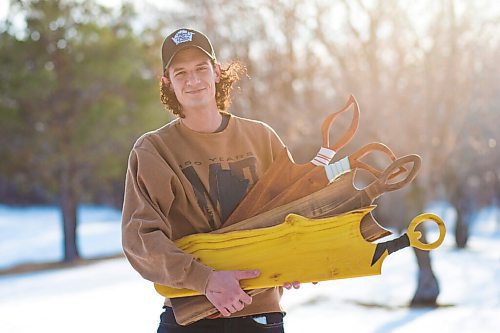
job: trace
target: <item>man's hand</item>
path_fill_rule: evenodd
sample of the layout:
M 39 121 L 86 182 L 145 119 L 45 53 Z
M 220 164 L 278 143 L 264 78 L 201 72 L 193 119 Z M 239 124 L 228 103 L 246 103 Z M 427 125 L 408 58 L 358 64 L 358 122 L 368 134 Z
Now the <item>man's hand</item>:
M 241 280 L 255 278 L 260 275 L 260 271 L 213 271 L 209 277 L 205 294 L 208 299 L 224 317 L 243 309 L 245 305 L 251 304 L 252 298 L 241 289 L 239 282 Z

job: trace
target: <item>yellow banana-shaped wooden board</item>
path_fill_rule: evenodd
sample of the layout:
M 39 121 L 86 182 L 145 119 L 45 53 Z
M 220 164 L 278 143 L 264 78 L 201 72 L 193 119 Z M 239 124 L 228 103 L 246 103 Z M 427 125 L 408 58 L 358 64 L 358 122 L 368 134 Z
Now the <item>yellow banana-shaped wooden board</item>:
M 318 219 L 310 219 L 294 214 L 288 215 L 283 223 L 273 227 L 231 232 L 224 234 L 199 234 L 187 236 L 176 241 L 176 245 L 182 250 L 193 255 L 196 259 L 216 270 L 253 270 L 258 269 L 261 273 L 259 277 L 241 281 L 241 285 L 244 290 L 281 286 L 286 282 L 297 281 L 304 283 L 381 274 L 381 264 L 388 254 L 410 245 L 425 250 L 436 249 L 442 242 L 445 235 L 445 224 L 438 216 L 431 214 L 423 214 L 418 216 L 411 222 L 407 233 L 397 239 L 377 244 L 368 242 L 360 234 L 360 221 L 376 206 L 370 206 L 333 217 Z M 424 244 L 419 241 L 421 234 L 414 228 L 425 220 L 431 220 L 437 223 L 440 233 L 438 240 L 431 244 Z M 162 295 L 169 298 L 200 295 L 196 291 L 185 289 L 177 289 L 155 283 L 155 289 Z

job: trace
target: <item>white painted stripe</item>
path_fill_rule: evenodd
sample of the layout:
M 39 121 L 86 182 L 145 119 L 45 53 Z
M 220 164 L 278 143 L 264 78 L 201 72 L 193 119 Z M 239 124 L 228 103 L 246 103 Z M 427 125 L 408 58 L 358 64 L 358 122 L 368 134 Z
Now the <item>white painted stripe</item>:
M 321 147 L 315 158 L 310 162 L 314 164 L 314 165 L 321 166 L 323 166 L 328 165 L 335 155 L 335 151 L 328 148 L 322 147 Z
M 346 171 L 351 169 L 349 159 L 350 158 L 346 157 L 344 158 L 339 161 L 343 167 L 343 170 L 347 170 Z
M 324 165 L 326 174 L 328 180 L 330 181 L 328 182 L 332 182 L 335 177 L 335 175 L 332 169 L 331 170 L 331 165 L 326 165 L 325 167 Z
M 332 164 L 325 165 L 325 171 L 327 178 L 328 179 L 330 183 L 343 173 L 350 171 L 350 164 L 347 156 L 344 158 Z

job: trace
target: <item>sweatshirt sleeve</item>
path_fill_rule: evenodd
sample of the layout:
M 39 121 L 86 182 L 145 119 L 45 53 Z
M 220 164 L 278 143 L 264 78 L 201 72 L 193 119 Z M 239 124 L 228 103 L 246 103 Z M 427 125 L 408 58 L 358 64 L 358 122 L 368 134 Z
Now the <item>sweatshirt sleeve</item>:
M 176 288 L 185 288 L 204 293 L 212 269 L 199 262 L 191 255 L 184 252 L 177 248 L 172 240 L 172 222 L 169 218 L 169 211 L 175 199 L 173 184 L 176 177 L 169 165 L 158 156 L 145 149 L 135 147 L 131 152 L 126 176 L 124 202 L 122 214 L 122 244 L 125 255 L 134 269 L 140 273 L 142 277 L 153 282 Z
M 264 123 L 268 133 L 271 146 L 271 151 L 273 156 L 273 160 L 276 159 L 277 155 L 282 151 L 285 146 L 285 145 L 281 139 L 272 127 L 267 124 Z

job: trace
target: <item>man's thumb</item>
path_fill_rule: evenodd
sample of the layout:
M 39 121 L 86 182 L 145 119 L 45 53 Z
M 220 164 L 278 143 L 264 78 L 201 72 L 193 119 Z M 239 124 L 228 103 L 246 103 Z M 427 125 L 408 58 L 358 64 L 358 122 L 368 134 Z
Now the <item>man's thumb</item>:
M 239 280 L 246 279 L 250 279 L 258 277 L 260 275 L 260 271 L 256 270 L 244 270 L 240 271 L 235 271 L 235 278 Z

